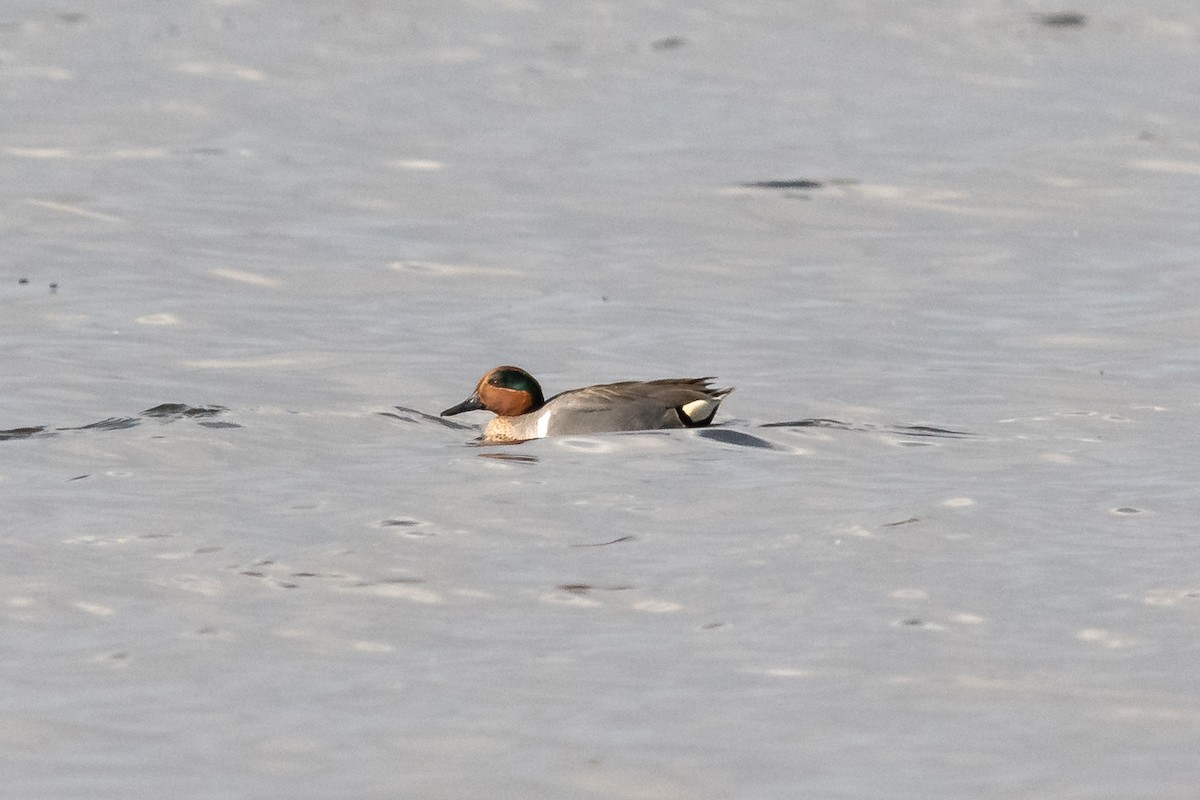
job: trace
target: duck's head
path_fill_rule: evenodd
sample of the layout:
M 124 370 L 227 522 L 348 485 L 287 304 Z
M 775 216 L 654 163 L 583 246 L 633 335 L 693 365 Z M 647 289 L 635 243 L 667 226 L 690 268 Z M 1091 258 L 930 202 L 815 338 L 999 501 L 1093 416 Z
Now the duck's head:
M 449 416 L 473 410 L 485 409 L 503 417 L 518 416 L 541 408 L 545 402 L 540 385 L 529 373 L 515 366 L 500 366 L 489 371 L 480 379 L 471 396 L 461 403 L 441 412 L 441 416 Z

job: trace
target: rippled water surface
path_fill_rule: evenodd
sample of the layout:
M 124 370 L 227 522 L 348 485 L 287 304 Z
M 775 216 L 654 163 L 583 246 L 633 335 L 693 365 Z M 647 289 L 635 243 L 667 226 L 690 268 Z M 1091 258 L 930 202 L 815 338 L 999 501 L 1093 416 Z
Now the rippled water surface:
M 1190 2 L 926 4 L 362 3 L 296 7 L 275 2 L 162 4 L 133 1 L 106 7 L 10 3 L 0 10 L 0 220 L 5 246 L 0 261 L 0 632 L 0 784 L 10 797 L 367 798 L 1191 798 L 1200 775 L 1197 423 L 1200 358 L 1200 12 Z M 485 413 L 440 419 L 489 366 L 525 366 L 549 392 L 618 379 L 711 375 L 736 388 L 708 430 L 556 438 L 503 448 L 474 443 Z

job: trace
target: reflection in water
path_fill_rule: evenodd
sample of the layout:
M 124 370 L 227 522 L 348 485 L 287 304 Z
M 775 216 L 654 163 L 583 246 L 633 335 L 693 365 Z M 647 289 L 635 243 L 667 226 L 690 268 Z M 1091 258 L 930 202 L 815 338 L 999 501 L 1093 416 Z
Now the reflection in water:
M 141 420 L 135 417 L 119 417 L 117 418 L 110 418 L 81 426 L 56 428 L 60 431 L 81 430 L 94 430 L 107 431 L 128 429 L 136 426 L 140 424 Z
M 820 418 L 798 420 L 766 423 L 759 426 L 765 428 L 786 427 L 790 428 L 795 427 L 819 427 L 836 428 L 846 430 L 854 429 L 847 423 L 841 422 L 837 420 Z
M 389 411 L 379 413 L 379 415 L 404 422 L 418 424 L 422 422 L 431 422 L 436 423 L 444 427 L 456 430 L 477 430 L 474 426 L 432 415 L 411 408 L 400 406 L 395 406 L 397 413 Z
M 16 428 L 4 430 L 0 430 L 0 441 L 4 441 L 14 439 L 24 439 L 32 437 L 47 431 L 44 426 L 27 427 Z M 54 435 L 51 431 L 46 435 Z
M 762 449 L 780 450 L 785 449 L 764 439 L 739 431 L 726 428 L 715 428 L 711 427 L 702 429 L 697 433 L 699 437 L 727 444 Z
M 925 436 L 935 438 L 973 438 L 978 437 L 978 434 L 926 426 L 913 426 L 893 427 L 885 430 L 915 436 Z
M 582 548 L 585 547 L 603 547 L 623 542 L 635 540 L 635 535 L 625 535 L 606 542 L 592 543 L 579 543 L 568 545 L 570 547 Z
M 556 589 L 574 594 L 585 594 L 593 590 L 602 591 L 627 591 L 633 588 L 631 585 L 625 584 L 606 586 L 596 586 L 591 584 L 581 583 L 565 583 L 555 586 Z
M 224 406 L 194 407 L 179 403 L 164 403 L 141 412 L 141 416 L 147 417 L 173 420 L 177 419 L 211 417 L 216 416 L 227 410 Z
M 488 452 L 478 453 L 480 458 L 487 458 L 501 461 L 528 464 L 534 464 L 539 462 L 538 457 L 530 455 L 520 455 L 508 453 Z
M 743 188 L 758 189 L 791 190 L 813 190 L 822 188 L 823 182 L 809 179 L 776 179 L 747 182 L 742 184 Z
M 918 437 L 959 439 L 964 438 L 978 438 L 978 434 L 967 432 L 922 425 L 898 426 L 879 426 L 867 424 L 853 424 L 830 419 L 816 418 L 762 424 L 762 428 L 793 428 L 808 427 L 831 428 L 849 431 L 868 432 L 879 432 Z
M 882 426 L 867 424 L 854 424 L 828 418 L 814 418 L 761 424 L 760 428 L 824 428 L 858 432 L 881 433 L 917 439 L 954 439 L 977 438 L 979 434 L 925 425 Z M 793 452 L 791 449 L 750 433 L 722 425 L 700 428 L 695 431 L 696 437 L 724 444 L 755 449 Z M 616 432 L 609 434 L 598 434 L 594 437 L 553 437 L 562 445 L 591 452 L 619 450 L 618 436 L 667 436 L 668 431 L 652 430 L 650 431 Z M 489 451 L 479 456 L 501 460 L 534 463 L 538 461 L 537 457 Z M 474 447 L 511 447 L 525 442 L 483 442 L 477 439 L 468 444 Z M 912 447 L 930 445 L 921 441 L 907 441 L 899 444 Z M 414 412 L 427 420 L 445 424 L 445 420 Z
M 180 403 L 165 403 L 145 410 L 133 417 L 112 417 L 80 426 L 61 426 L 51 429 L 47 426 L 33 426 L 0 430 L 0 441 L 31 438 L 37 436 L 55 436 L 58 432 L 73 431 L 112 431 L 128 429 L 139 425 L 146 419 L 156 419 L 165 424 L 186 419 L 206 420 L 198 423 L 203 426 L 214 428 L 241 428 L 241 424 L 222 421 L 205 421 L 226 411 L 224 406 L 195 407 Z
M 1086 26 L 1087 16 L 1081 13 L 1072 11 L 1063 11 L 1061 12 L 1038 13 L 1032 14 L 1034 21 L 1044 26 L 1054 28 L 1074 28 Z

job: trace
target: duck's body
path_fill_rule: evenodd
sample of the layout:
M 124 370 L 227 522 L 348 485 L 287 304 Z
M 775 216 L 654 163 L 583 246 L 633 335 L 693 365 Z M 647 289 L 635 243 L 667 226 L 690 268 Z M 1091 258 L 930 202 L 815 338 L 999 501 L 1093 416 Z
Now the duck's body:
M 482 440 L 486 442 L 518 442 L 548 436 L 695 427 L 709 425 L 721 402 L 733 388 L 713 389 L 708 385 L 712 378 L 669 379 L 649 381 L 630 381 L 596 385 L 565 391 L 544 401 L 540 385 L 529 373 L 512 365 L 492 369 L 480 379 L 472 395 L 465 402 L 441 412 L 445 416 L 483 408 L 498 414 L 486 427 Z

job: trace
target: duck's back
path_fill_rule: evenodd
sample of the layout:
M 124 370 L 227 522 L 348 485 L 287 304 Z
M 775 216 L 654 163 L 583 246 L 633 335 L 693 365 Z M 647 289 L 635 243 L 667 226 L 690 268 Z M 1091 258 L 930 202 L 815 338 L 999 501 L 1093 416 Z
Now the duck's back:
M 710 423 L 721 401 L 733 389 L 712 389 L 708 384 L 710 378 L 629 381 L 591 386 L 564 392 L 551 398 L 537 414 L 547 418 L 539 420 L 542 435 L 562 435 L 694 427 L 703 426 Z

